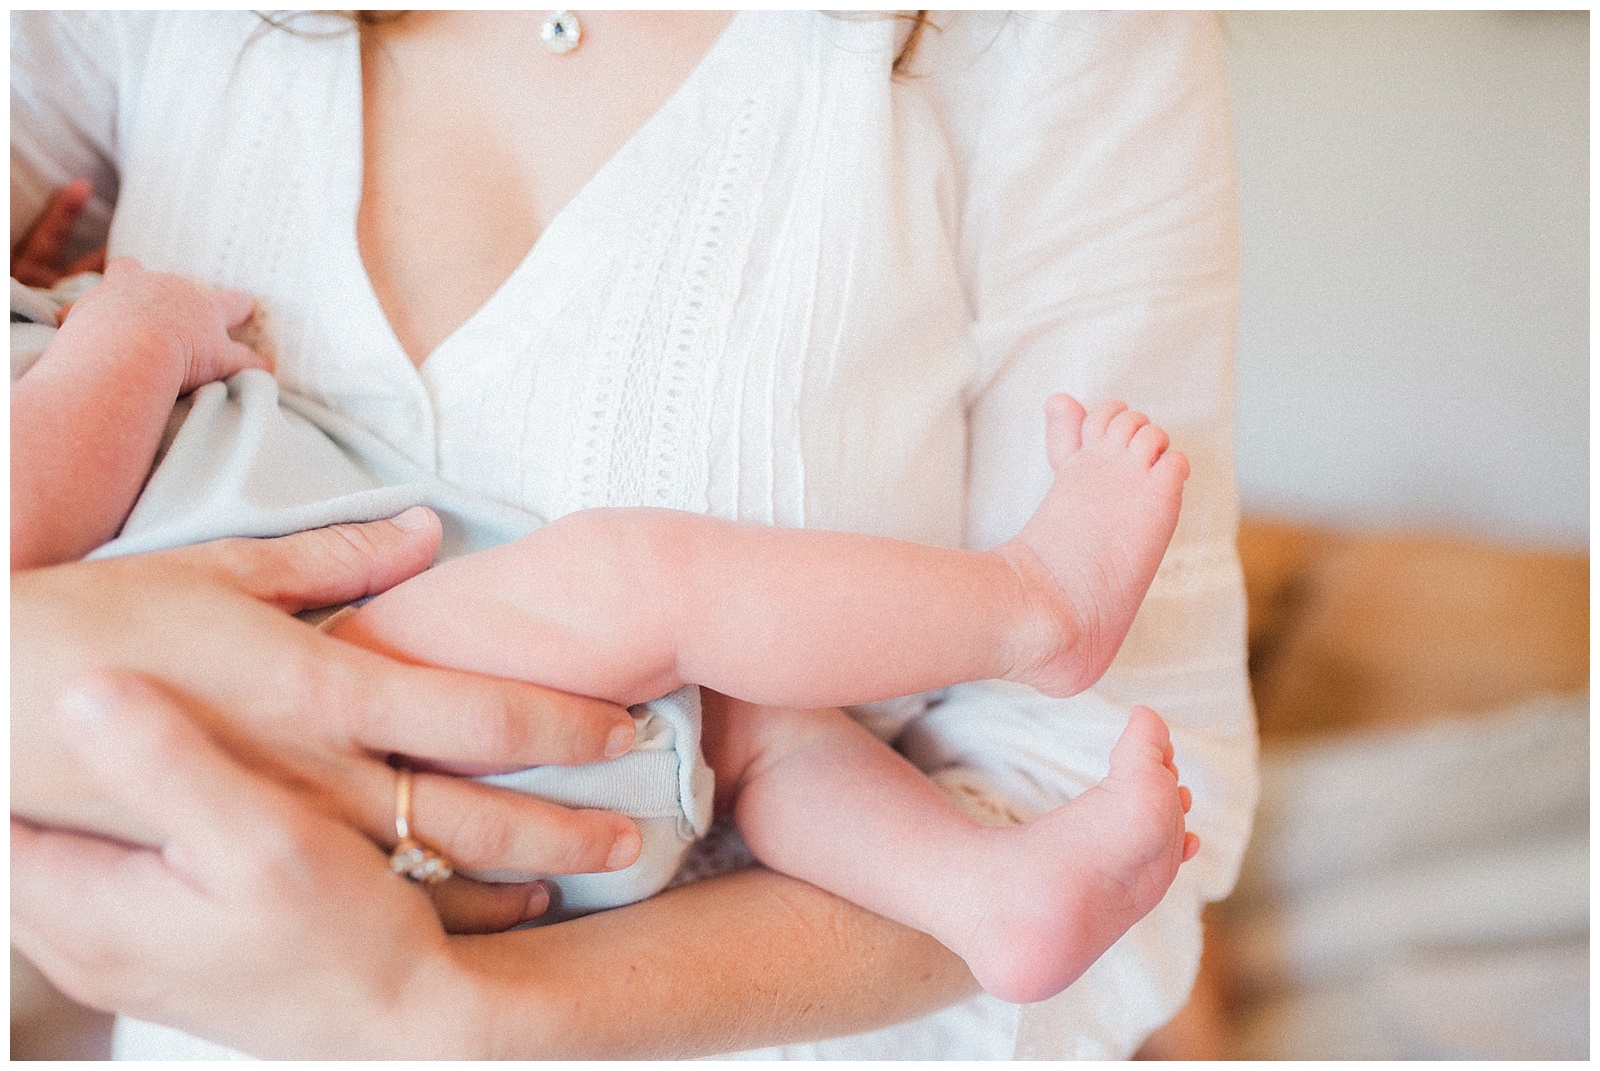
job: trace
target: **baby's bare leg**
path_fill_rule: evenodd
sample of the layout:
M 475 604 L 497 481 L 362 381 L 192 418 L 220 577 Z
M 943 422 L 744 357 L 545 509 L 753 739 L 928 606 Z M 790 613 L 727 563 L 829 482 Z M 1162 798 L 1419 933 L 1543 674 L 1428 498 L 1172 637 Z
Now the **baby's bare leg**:
M 950 550 L 849 533 L 768 528 L 660 509 L 599 509 L 574 513 L 518 541 L 443 565 L 378 597 L 340 630 L 368 646 L 452 667 L 508 676 L 630 705 L 694 682 L 763 705 L 816 707 L 869 702 L 973 680 L 1007 677 L 1059 696 L 1080 691 L 1101 675 L 1123 639 L 1174 530 L 1188 464 L 1145 418 L 1111 402 L 1087 414 L 1072 399 L 1057 395 L 1047 408 L 1048 450 L 1057 480 L 1024 531 L 992 552 Z
M 809 707 L 866 702 L 1009 673 L 1034 648 L 1036 609 L 1011 563 L 998 554 L 943 549 L 848 533 L 775 529 L 667 510 L 606 509 L 577 512 L 510 544 L 446 563 L 379 596 L 346 622 L 339 633 L 365 645 L 437 664 L 526 680 L 631 705 L 694 682 L 756 702 Z
M 1110 776 L 1101 784 L 1026 826 L 985 828 L 963 815 L 916 768 L 838 711 L 763 708 L 708 695 L 705 741 L 707 757 L 716 772 L 719 803 L 729 802 L 743 838 L 763 863 L 935 937 L 963 957 L 987 991 L 1008 1001 L 1041 1001 L 1066 987 L 1161 899 L 1181 863 L 1198 849 L 1198 839 L 1184 831 L 1187 790 L 1180 788 L 1164 723 L 1149 710 L 1138 707 L 1112 755 Z

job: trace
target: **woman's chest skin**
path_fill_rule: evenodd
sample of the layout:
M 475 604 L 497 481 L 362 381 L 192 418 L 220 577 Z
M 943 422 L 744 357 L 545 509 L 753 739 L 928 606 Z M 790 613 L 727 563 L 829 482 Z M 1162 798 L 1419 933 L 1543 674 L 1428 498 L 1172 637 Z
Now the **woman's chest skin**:
M 379 302 L 405 352 L 417 365 L 486 301 L 523 260 L 546 226 L 694 70 L 731 16 L 724 12 L 586 12 L 580 48 L 560 57 L 547 52 L 537 37 L 542 13 L 418 12 L 394 24 L 364 30 L 361 50 L 364 130 L 362 196 L 357 226 L 361 257 Z

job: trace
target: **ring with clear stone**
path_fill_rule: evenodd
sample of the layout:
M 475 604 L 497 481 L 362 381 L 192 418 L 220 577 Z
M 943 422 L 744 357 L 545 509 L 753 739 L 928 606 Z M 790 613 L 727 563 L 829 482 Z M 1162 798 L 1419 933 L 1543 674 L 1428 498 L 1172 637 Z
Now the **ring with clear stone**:
M 396 812 L 395 825 L 398 842 L 389 859 L 392 871 L 413 881 L 426 884 L 442 882 L 452 876 L 453 868 L 442 856 L 423 845 L 410 834 L 413 772 L 408 768 L 402 767 L 397 770 L 396 791 Z

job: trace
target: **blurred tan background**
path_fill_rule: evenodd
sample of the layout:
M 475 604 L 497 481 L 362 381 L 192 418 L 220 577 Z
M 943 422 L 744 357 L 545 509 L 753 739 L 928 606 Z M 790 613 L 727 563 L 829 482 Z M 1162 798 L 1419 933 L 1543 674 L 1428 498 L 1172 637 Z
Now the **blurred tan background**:
M 1238 374 L 1238 450 L 1253 678 L 1262 727 L 1264 784 L 1256 835 L 1237 894 L 1211 912 L 1201 982 L 1188 1009 L 1143 1050 L 1155 1058 L 1584 1058 L 1588 1056 L 1589 17 L 1587 12 L 1243 12 L 1224 15 L 1236 115 L 1246 269 Z M 12 1057 L 91 1058 L 104 1052 L 106 1021 L 64 1002 L 13 956 Z

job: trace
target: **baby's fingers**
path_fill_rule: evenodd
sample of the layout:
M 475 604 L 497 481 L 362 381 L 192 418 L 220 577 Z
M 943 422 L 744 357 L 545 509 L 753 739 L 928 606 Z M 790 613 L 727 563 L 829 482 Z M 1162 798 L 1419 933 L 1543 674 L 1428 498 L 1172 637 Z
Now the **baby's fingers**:
M 272 365 L 265 357 L 246 344 L 230 339 L 220 347 L 218 356 L 219 374 L 214 378 L 221 379 L 247 368 L 254 368 L 272 371 Z
M 247 293 L 227 289 L 213 288 L 211 292 L 224 314 L 226 327 L 231 330 L 241 325 L 254 314 L 256 306 L 255 298 Z
M 271 371 L 270 363 L 249 346 L 224 336 L 221 340 L 194 354 L 189 362 L 179 394 L 185 394 L 205 384 L 225 379 L 244 369 L 253 368 Z

